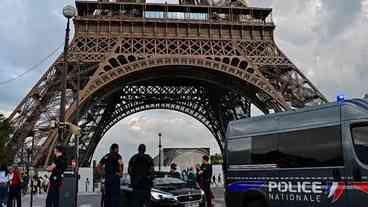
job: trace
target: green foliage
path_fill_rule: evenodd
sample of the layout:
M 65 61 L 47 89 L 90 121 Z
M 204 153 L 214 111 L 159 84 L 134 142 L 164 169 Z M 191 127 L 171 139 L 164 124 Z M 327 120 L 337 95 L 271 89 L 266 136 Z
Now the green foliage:
M 0 114 L 0 163 L 5 163 L 7 160 L 7 154 L 6 150 L 5 145 L 7 142 L 9 138 L 10 131 L 10 127 L 8 121 L 3 114 Z
M 223 164 L 223 156 L 220 154 L 215 154 L 210 156 L 211 164 L 217 165 L 219 164 Z

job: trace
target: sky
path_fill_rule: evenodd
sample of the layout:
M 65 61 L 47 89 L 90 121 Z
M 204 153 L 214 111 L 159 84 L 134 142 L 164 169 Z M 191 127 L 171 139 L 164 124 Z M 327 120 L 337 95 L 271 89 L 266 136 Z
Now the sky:
M 250 6 L 273 7 L 273 18 L 277 27 L 275 33 L 275 39 L 278 45 L 297 66 L 321 91 L 332 102 L 337 94 L 343 94 L 349 98 L 361 97 L 368 92 L 368 0 L 249 0 Z M 22 99 L 61 51 L 54 55 L 30 73 L 8 84 L 2 84 L 2 82 L 15 77 L 39 62 L 57 48 L 62 45 L 64 36 L 65 20 L 61 13 L 63 6 L 69 4 L 73 4 L 75 0 L 1 0 L 0 8 L 0 112 L 9 114 Z M 218 148 L 214 139 L 208 130 L 201 124 L 189 116 L 176 112 L 161 110 L 136 113 L 116 125 L 108 132 L 98 147 L 94 158 L 99 159 L 108 149 L 110 144 L 117 141 L 121 146 L 121 151 L 125 161 L 135 152 L 138 144 L 143 142 L 147 144 L 149 154 L 157 154 L 157 133 L 162 131 L 164 147 L 211 147 L 213 152 L 218 152 Z

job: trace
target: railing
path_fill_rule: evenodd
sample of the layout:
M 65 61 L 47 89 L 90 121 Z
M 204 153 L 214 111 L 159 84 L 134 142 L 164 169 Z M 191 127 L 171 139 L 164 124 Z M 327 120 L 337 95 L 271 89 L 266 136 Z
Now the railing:
M 171 21 L 175 20 L 178 21 L 194 21 L 217 22 L 229 22 L 240 23 L 244 22 L 262 24 L 266 24 L 273 23 L 272 18 L 272 9 L 268 8 L 242 7 L 235 7 L 231 6 L 219 7 L 196 5 L 182 5 L 164 4 L 142 3 L 127 3 L 129 2 L 111 3 L 81 2 L 77 1 L 78 13 L 79 17 L 83 18 L 108 19 L 139 19 L 143 20 L 152 19 Z
M 222 14 L 212 14 L 211 19 L 207 13 L 192 13 L 158 12 L 152 12 L 148 11 L 140 15 L 128 15 L 125 13 L 118 14 L 116 13 L 109 13 L 97 12 L 96 11 L 94 15 L 82 16 L 77 17 L 80 19 L 88 19 L 111 20 L 127 20 L 138 21 L 161 22 L 169 22 L 176 23 L 174 22 L 203 23 L 227 23 L 240 24 L 263 25 L 273 25 L 273 21 L 272 17 L 269 17 L 264 20 L 255 18 L 250 15 L 231 15 L 233 16 Z

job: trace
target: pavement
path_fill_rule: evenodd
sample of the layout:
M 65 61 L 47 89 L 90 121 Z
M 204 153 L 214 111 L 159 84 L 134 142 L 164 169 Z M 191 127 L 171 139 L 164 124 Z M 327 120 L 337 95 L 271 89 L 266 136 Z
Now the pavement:
M 227 206 L 225 205 L 224 190 L 225 192 L 224 188 L 214 188 L 212 189 L 215 196 L 214 203 L 215 203 L 215 207 L 223 207 Z
M 80 193 L 78 199 L 78 206 L 81 207 L 100 207 L 100 194 L 98 193 Z M 211 189 L 213 190 L 215 197 L 215 207 L 225 207 L 224 196 L 224 189 L 222 188 L 215 188 Z M 39 195 L 37 194 L 33 196 L 33 207 L 44 207 L 45 205 L 46 194 L 41 194 Z M 27 195 L 22 197 L 22 206 L 25 207 L 29 207 L 30 205 L 30 197 L 31 196 Z

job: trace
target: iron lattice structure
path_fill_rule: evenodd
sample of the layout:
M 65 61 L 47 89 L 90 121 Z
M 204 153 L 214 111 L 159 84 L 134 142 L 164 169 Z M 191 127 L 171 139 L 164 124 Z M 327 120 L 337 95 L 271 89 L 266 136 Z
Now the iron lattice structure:
M 167 109 L 186 113 L 203 123 L 212 133 L 222 150 L 226 126 L 229 121 L 250 116 L 251 106 L 255 106 L 265 113 L 276 112 L 327 102 L 325 98 L 282 52 L 275 43 L 273 34 L 275 29 L 271 14 L 273 9 L 241 6 L 214 7 L 206 5 L 181 5 L 111 2 L 76 1 L 78 16 L 74 19 L 75 35 L 70 45 L 69 61 L 66 120 L 73 122 L 77 113 L 76 104 L 79 100 L 81 119 L 79 123 L 82 129 L 80 148 L 81 152 L 80 161 L 82 165 L 89 165 L 96 146 L 107 131 L 119 121 L 136 112 L 153 109 Z M 32 155 L 35 159 L 34 165 L 46 165 L 52 151 L 55 144 L 62 143 L 73 145 L 74 139 L 69 134 L 62 140 L 58 140 L 57 130 L 48 129 L 50 120 L 56 120 L 58 116 L 60 97 L 60 80 L 61 68 L 65 67 L 62 54 L 36 84 L 25 98 L 16 108 L 10 118 L 14 131 L 8 146 L 10 156 L 16 161 L 23 160 L 27 141 L 34 140 L 37 146 Z M 80 99 L 76 100 L 74 93 L 79 93 Z M 79 89 L 77 82 L 78 76 L 81 81 Z

